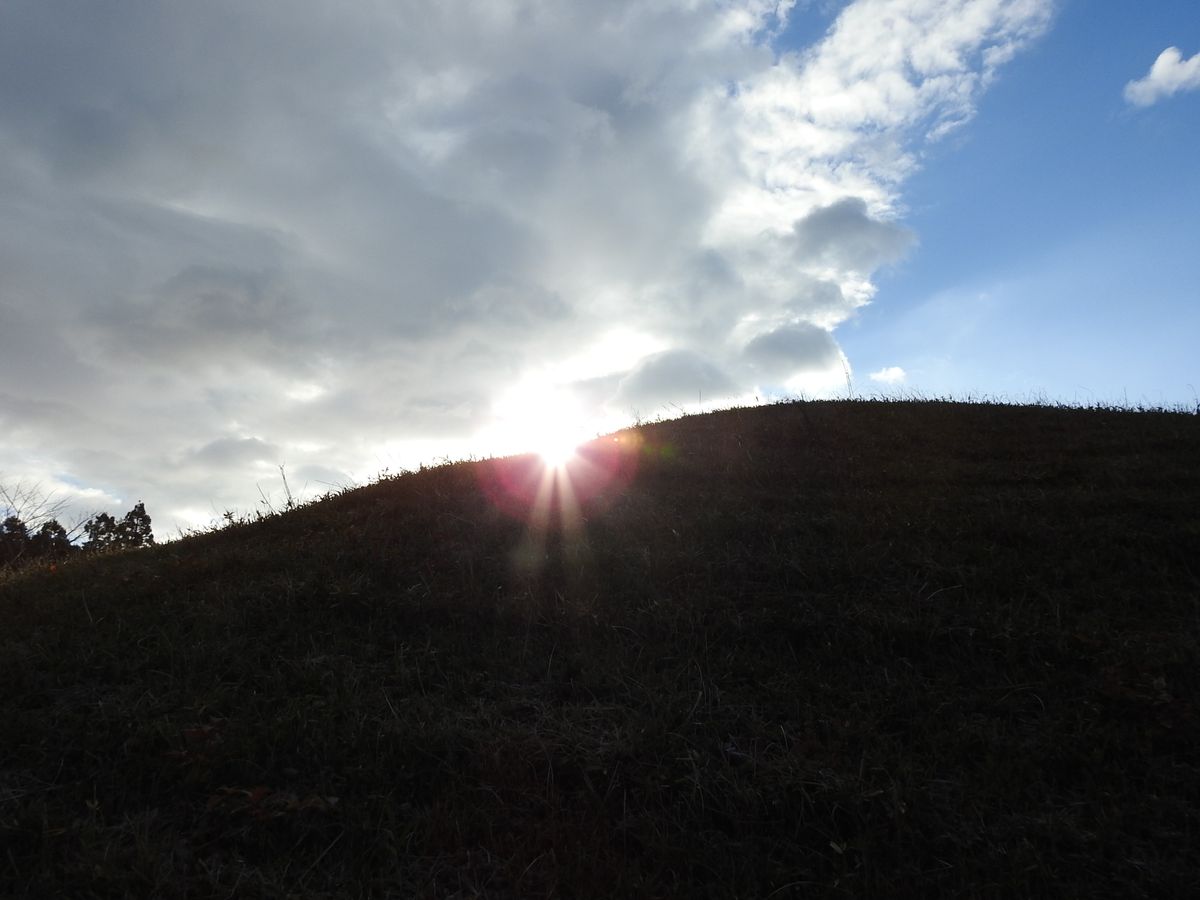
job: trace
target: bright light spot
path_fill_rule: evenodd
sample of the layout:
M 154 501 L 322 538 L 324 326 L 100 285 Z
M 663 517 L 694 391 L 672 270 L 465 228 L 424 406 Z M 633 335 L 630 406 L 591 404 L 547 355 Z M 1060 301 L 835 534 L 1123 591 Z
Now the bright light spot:
M 596 434 L 595 424 L 589 420 L 577 399 L 560 388 L 535 382 L 525 382 L 504 395 L 494 406 L 494 423 L 487 433 L 488 450 L 499 455 L 533 452 L 539 455 L 549 468 L 560 468 L 573 458 L 578 447 Z
M 568 436 L 548 435 L 536 451 L 547 466 L 556 469 L 565 466 L 575 455 L 579 442 Z

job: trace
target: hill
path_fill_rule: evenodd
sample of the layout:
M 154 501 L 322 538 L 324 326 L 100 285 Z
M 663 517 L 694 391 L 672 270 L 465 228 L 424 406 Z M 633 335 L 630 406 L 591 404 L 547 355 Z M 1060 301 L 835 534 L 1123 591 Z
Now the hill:
M 165 545 L 12 576 L 0 583 L 0 895 L 98 897 L 875 897 L 1190 896 L 1200 824 L 1200 715 L 1200 415 L 924 402 L 815 402 L 736 410 L 640 427 L 590 444 L 557 485 L 529 458 L 453 464 L 382 481 L 279 516 Z

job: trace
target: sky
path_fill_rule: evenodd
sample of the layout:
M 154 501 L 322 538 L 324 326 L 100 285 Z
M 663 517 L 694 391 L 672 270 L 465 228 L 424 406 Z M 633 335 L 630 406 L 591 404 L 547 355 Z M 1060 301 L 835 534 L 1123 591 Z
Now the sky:
M 523 0 L 417 0 L 74 4 L 57 0 L 0 0 L 0 484 L 36 483 L 77 511 L 121 513 L 143 500 L 162 539 L 282 500 L 281 466 L 294 495 L 308 497 L 426 463 L 557 446 L 643 419 L 784 397 L 911 396 L 1197 406 L 1200 318 L 1200 9 L 1193 0 L 795 0 L 607 0 L 602 5 Z

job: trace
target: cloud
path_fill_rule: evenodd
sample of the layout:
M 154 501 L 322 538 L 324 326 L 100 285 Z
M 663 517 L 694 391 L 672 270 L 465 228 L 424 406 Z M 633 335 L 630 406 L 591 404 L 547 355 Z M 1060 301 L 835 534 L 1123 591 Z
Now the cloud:
M 740 396 L 793 367 L 825 366 L 841 380 L 837 330 L 875 297 L 874 273 L 914 246 L 903 220 L 902 183 L 919 166 L 923 147 L 969 120 L 994 73 L 1048 26 L 1052 5 L 1037 0 L 858 0 L 845 5 L 827 32 L 796 48 L 779 44 L 792 4 L 783 0 L 614 0 L 601 4 L 551 4 L 522 0 L 352 5 L 316 0 L 215 1 L 146 10 L 17 0 L 6 5 L 0 60 L 0 471 L 70 479 L 185 522 L 205 510 L 251 507 L 258 496 L 240 442 L 258 435 L 292 465 L 365 479 L 381 469 L 471 450 L 474 436 L 497 425 L 497 398 L 515 385 L 540 378 L 575 392 L 601 422 L 640 407 Z
M 887 385 L 894 385 L 904 383 L 907 378 L 907 374 L 903 368 L 896 366 L 892 366 L 883 368 L 875 372 L 870 373 L 868 377 L 875 382 Z
M 756 373 L 765 377 L 768 384 L 781 384 L 795 374 L 818 371 L 826 371 L 840 364 L 840 352 L 836 342 L 828 331 L 807 323 L 799 322 L 786 325 L 753 338 L 744 349 L 744 356 Z
M 619 383 L 617 390 L 617 402 L 640 414 L 672 404 L 698 404 L 703 396 L 714 397 L 727 396 L 736 390 L 736 384 L 711 361 L 690 350 L 672 350 L 656 354 L 642 361 Z
M 208 465 L 227 466 L 244 466 L 248 464 L 262 462 L 275 464 L 281 454 L 279 448 L 260 439 L 252 438 L 222 438 L 209 443 L 191 455 L 191 459 Z
M 1145 77 L 1127 83 L 1124 92 L 1125 99 L 1134 106 L 1148 107 L 1163 99 L 1184 91 L 1200 89 L 1200 52 L 1184 61 L 1180 49 L 1170 46 L 1160 54 Z
M 814 210 L 793 225 L 796 242 L 796 254 L 803 261 L 829 267 L 835 271 L 868 274 L 885 264 L 898 261 L 916 241 L 912 231 L 873 219 L 868 214 L 866 202 L 860 198 L 850 197 Z
M 222 365 L 233 354 L 282 369 L 287 368 L 297 346 L 310 346 L 316 341 L 304 332 L 309 328 L 309 313 L 281 275 L 270 270 L 246 271 L 230 266 L 191 265 L 139 296 L 126 297 L 107 304 L 98 304 L 85 315 L 98 344 L 114 355 L 141 365 L 159 365 L 175 368 L 182 363 Z
M 297 483 L 292 488 L 308 494 L 320 494 L 325 492 L 354 486 L 354 479 L 343 471 L 317 465 L 307 465 L 301 467 L 289 475 L 289 480 Z

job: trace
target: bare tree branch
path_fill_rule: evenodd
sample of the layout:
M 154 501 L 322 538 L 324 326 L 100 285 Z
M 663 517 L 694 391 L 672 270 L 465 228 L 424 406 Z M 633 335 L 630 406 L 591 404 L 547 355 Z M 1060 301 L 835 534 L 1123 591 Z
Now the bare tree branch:
M 51 521 L 56 521 L 69 508 L 69 498 L 59 497 L 52 492 L 46 492 L 40 483 L 21 480 L 11 483 L 0 480 L 0 521 L 12 515 L 22 521 L 32 533 Z M 74 541 L 82 532 L 85 524 L 92 514 L 84 514 L 65 529 L 70 540 Z

